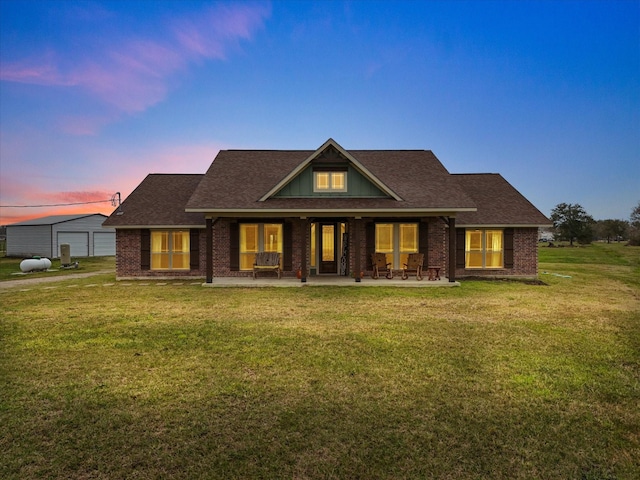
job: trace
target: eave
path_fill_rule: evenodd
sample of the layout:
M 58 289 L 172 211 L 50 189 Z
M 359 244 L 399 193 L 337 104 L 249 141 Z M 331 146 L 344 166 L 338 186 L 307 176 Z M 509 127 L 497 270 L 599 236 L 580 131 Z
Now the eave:
M 476 224 L 478 223 L 472 224 L 457 223 L 456 227 L 473 228 L 481 228 L 485 229 L 490 228 L 548 228 L 553 226 L 553 224 Z
M 406 217 L 425 216 L 454 216 L 458 213 L 463 212 L 475 212 L 477 209 L 473 206 L 468 208 L 391 208 L 351 209 L 277 209 L 187 209 L 186 211 L 190 213 L 201 213 L 209 217 L 321 217 L 334 217 L 338 216 L 361 217 L 388 216 Z
M 203 223 L 203 224 L 177 225 L 168 225 L 164 224 L 156 225 L 151 225 L 147 224 L 143 225 L 114 225 L 102 228 L 121 229 L 130 229 L 128 230 L 137 229 L 174 229 L 203 229 L 207 226 Z

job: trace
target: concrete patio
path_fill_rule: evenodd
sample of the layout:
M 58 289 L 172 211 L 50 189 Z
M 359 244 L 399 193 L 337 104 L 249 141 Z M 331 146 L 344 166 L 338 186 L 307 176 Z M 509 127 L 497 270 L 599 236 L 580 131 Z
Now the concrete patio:
M 377 280 L 367 276 L 362 278 L 360 282 L 356 282 L 354 278 L 341 276 L 316 276 L 308 277 L 306 282 L 301 282 L 301 280 L 296 278 L 281 278 L 266 276 L 260 276 L 255 280 L 251 277 L 214 277 L 211 283 L 202 283 L 206 287 L 240 287 L 244 288 L 253 287 L 305 287 L 330 286 L 353 287 L 392 287 L 415 288 L 452 287 L 460 286 L 460 282 L 450 282 L 444 276 L 441 280 L 429 281 L 426 278 L 418 282 L 414 276 L 404 280 L 399 276 L 389 279 L 382 277 Z

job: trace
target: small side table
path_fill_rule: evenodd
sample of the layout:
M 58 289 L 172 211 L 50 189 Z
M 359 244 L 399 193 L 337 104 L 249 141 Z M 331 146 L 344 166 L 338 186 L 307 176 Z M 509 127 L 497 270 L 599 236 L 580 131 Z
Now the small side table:
M 428 266 L 428 273 L 427 271 L 428 276 L 428 280 L 431 281 L 440 280 L 440 276 L 439 272 L 441 268 L 442 267 L 436 266 Z

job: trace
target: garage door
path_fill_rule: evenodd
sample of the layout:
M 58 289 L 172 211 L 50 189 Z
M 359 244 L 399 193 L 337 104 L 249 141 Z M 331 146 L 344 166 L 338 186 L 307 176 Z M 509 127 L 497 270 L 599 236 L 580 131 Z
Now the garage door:
M 88 243 L 89 237 L 89 232 L 58 232 L 58 256 L 60 256 L 60 245 L 65 243 L 70 245 L 70 253 L 72 257 L 89 257 L 89 247 Z
M 94 232 L 94 256 L 115 256 L 115 232 Z

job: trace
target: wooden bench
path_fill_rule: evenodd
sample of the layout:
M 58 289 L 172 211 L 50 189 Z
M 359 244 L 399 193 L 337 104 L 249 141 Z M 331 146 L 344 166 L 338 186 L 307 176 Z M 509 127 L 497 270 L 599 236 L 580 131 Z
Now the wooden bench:
M 280 258 L 280 253 L 276 252 L 259 252 L 255 254 L 255 258 L 253 266 L 253 278 L 256 279 L 256 275 L 258 272 L 273 271 L 277 272 L 278 279 L 282 278 L 281 277 Z

